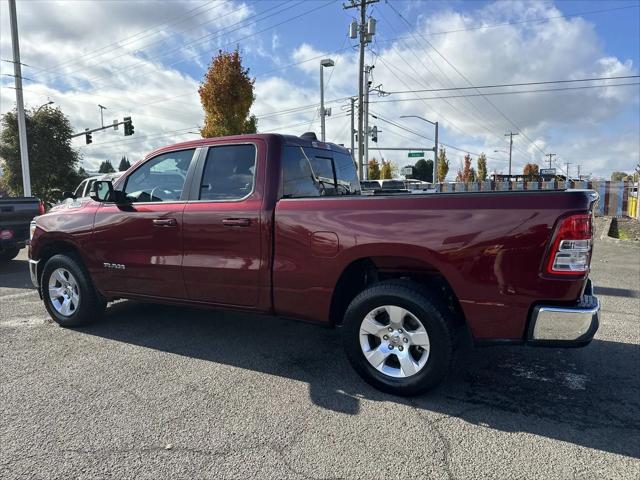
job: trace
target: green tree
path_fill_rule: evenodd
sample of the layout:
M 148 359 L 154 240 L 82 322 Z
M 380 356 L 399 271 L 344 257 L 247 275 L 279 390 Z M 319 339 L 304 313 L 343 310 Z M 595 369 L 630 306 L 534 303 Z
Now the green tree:
M 380 179 L 394 179 L 397 175 L 398 169 L 396 164 L 391 161 L 386 161 L 382 160 L 380 171 Z
M 481 153 L 477 160 L 477 180 L 480 181 L 485 181 L 487 178 L 487 159 L 485 154 Z
M 446 149 L 441 146 L 438 154 L 437 171 L 438 182 L 444 182 L 449 170 L 449 161 L 446 155 Z
M 629 175 L 625 172 L 615 171 L 611 174 L 611 181 L 623 181 Z
M 533 181 L 535 179 L 539 177 L 539 166 L 536 164 L 532 163 L 528 163 L 524 166 L 523 173 L 524 177 L 529 181 Z
M 368 161 L 368 179 L 371 180 L 377 180 L 381 178 L 380 166 L 376 158 L 375 157 Z
M 470 182 L 475 181 L 475 171 L 471 165 L 472 161 L 471 156 L 467 153 L 464 157 L 462 168 L 457 171 L 456 181 L 459 182 L 469 183 Z
M 119 164 L 118 171 L 123 172 L 121 171 L 125 171 L 129 169 L 131 165 L 127 158 L 123 155 Z
M 99 168 L 98 173 L 114 173 L 115 171 L 114 167 L 113 166 L 109 160 L 106 160 L 101 163 Z
M 80 180 L 77 168 L 81 155 L 71 146 L 71 136 L 73 132 L 70 122 L 60 109 L 47 106 L 38 110 L 32 109 L 26 112 L 26 122 L 31 186 L 33 194 L 48 204 L 56 200 L 62 191 L 75 189 Z M 14 109 L 3 115 L 0 121 L 2 128 L 0 135 L 0 156 L 5 186 L 11 195 L 22 195 L 22 177 L 18 130 L 17 114 Z
M 420 159 L 416 163 L 414 167 L 414 178 L 430 183 L 433 182 L 433 160 Z
M 255 98 L 254 93 L 254 79 L 249 78 L 249 69 L 243 68 L 240 54 L 238 48 L 232 52 L 219 51 L 218 55 L 214 57 L 199 89 L 200 99 L 205 112 L 204 125 L 201 130 L 202 137 L 216 137 L 249 133 L 255 133 L 257 129 L 257 118 L 253 115 L 249 116 L 249 112 Z

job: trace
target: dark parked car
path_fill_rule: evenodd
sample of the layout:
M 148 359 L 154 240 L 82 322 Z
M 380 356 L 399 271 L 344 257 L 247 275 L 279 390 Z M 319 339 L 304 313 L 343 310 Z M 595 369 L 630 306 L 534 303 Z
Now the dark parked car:
M 10 197 L 8 198 L 0 198 L 0 262 L 9 261 L 16 257 L 21 249 L 26 245 L 30 235 L 30 224 L 33 218 L 44 213 L 44 205 L 36 197 Z
M 356 370 L 375 387 L 398 394 L 413 394 L 437 385 L 447 372 L 459 332 L 467 329 L 477 344 L 505 343 L 562 346 L 585 346 L 597 331 L 599 304 L 588 278 L 592 247 L 592 209 L 598 195 L 591 191 L 531 191 L 362 196 L 355 165 L 348 151 L 338 145 L 318 142 L 315 137 L 257 134 L 194 141 L 161 148 L 133 167 L 115 183 L 97 180 L 90 200 L 67 203 L 65 207 L 37 218 L 30 248 L 30 273 L 52 318 L 62 326 L 74 327 L 97 319 L 109 301 L 120 298 L 266 313 L 342 328 L 345 352 Z

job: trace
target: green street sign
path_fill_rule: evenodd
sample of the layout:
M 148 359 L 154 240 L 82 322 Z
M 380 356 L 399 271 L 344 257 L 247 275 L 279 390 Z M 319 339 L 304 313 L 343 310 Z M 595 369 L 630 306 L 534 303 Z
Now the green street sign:
M 409 158 L 424 157 L 424 152 L 409 152 L 408 155 Z

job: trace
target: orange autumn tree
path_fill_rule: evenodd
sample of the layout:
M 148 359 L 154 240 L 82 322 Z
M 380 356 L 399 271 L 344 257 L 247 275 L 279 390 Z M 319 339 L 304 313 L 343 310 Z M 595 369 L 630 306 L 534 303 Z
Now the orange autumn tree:
M 203 138 L 242 134 L 247 133 L 257 133 L 257 118 L 253 115 L 248 115 L 254 100 L 254 79 L 249 77 L 249 69 L 242 66 L 242 61 L 238 48 L 232 52 L 225 52 L 221 50 L 213 59 L 198 91 L 205 113 L 204 125 L 200 131 Z

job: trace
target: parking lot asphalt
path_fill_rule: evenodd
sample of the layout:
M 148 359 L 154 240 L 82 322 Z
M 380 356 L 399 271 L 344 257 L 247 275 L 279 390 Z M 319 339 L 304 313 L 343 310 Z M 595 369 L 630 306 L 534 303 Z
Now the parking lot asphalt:
M 617 478 L 640 479 L 640 248 L 601 240 L 596 244 L 592 277 L 602 304 L 601 326 L 594 341 L 583 349 L 541 349 L 517 347 L 466 348 L 459 352 L 451 375 L 443 385 L 424 395 L 409 399 L 383 394 L 366 385 L 350 368 L 342 351 L 338 331 L 268 317 L 122 302 L 111 304 L 103 321 L 83 329 L 69 330 L 50 323 L 44 307 L 29 283 L 25 251 L 13 262 L 0 266 L 0 478 L 139 478 L 143 479 L 216 478 L 355 478 L 378 479 L 401 478 Z

